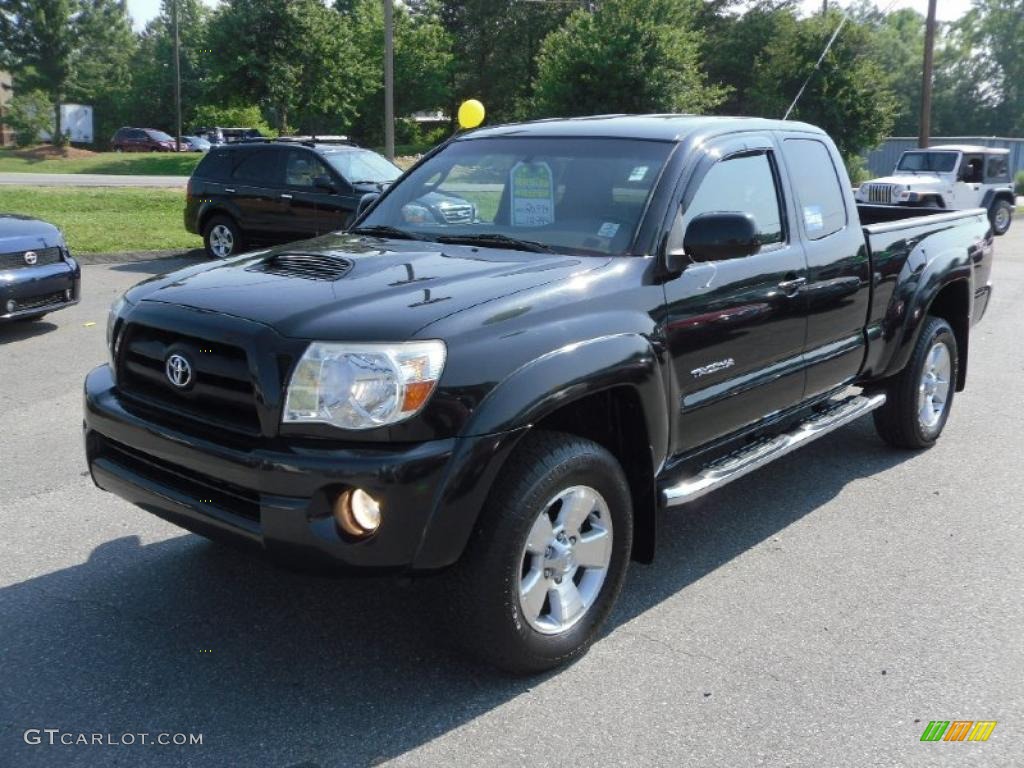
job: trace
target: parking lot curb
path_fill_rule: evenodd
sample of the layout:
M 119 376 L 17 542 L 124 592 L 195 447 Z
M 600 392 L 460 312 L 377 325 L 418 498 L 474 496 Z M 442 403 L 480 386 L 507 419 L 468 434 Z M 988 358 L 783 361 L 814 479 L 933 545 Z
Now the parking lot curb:
M 75 258 L 80 264 L 85 265 L 124 263 L 162 259 L 187 258 L 193 258 L 200 259 L 205 257 L 202 249 L 196 249 L 184 250 L 176 249 L 174 250 L 146 251 L 119 253 L 97 254 L 90 253 L 80 254 L 73 254 Z

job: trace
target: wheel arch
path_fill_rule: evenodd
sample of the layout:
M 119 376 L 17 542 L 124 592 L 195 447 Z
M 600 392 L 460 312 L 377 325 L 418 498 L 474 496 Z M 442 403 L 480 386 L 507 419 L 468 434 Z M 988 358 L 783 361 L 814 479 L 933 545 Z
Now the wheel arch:
M 639 334 L 620 334 L 569 345 L 532 361 L 509 376 L 484 399 L 472 416 L 428 522 L 413 564 L 415 569 L 435 569 L 449 565 L 459 559 L 502 466 L 521 439 L 532 430 L 549 429 L 586 437 L 606 447 L 620 462 L 629 481 L 634 508 L 634 559 L 648 563 L 653 557 L 656 529 L 656 488 L 654 479 L 667 451 L 669 421 L 660 359 L 649 341 Z
M 947 321 L 952 329 L 957 342 L 957 355 L 958 361 L 956 391 L 961 391 L 965 388 L 968 359 L 968 351 L 971 311 L 971 285 L 967 279 L 958 279 L 945 284 L 936 294 L 929 304 L 925 315 L 939 317 Z

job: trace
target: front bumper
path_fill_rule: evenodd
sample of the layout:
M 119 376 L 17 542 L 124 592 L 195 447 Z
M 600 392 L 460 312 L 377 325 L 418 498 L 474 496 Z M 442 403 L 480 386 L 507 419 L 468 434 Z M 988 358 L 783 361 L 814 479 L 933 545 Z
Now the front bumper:
M 472 507 L 486 490 L 479 485 L 490 474 L 480 469 L 479 462 L 489 463 L 502 440 L 454 438 L 408 445 L 350 444 L 342 446 L 316 441 L 258 441 L 246 446 L 197 436 L 149 419 L 129 401 L 119 397 L 109 365 L 93 369 L 85 381 L 85 443 L 89 468 L 95 484 L 172 523 L 205 536 L 247 545 L 276 559 L 308 569 L 431 569 L 447 565 L 457 556 L 477 513 Z M 361 487 L 381 501 L 383 524 L 372 537 L 359 541 L 344 539 L 329 512 L 335 495 L 350 487 Z M 452 473 L 474 480 L 469 486 L 461 479 L 458 494 L 448 496 L 457 510 L 448 509 L 432 537 L 427 535 L 442 502 L 444 485 Z
M 80 266 L 71 258 L 54 264 L 5 270 L 0 270 L 0 321 L 14 320 L 38 316 L 77 304 L 80 299 Z M 10 301 L 14 302 L 13 310 L 7 309 Z

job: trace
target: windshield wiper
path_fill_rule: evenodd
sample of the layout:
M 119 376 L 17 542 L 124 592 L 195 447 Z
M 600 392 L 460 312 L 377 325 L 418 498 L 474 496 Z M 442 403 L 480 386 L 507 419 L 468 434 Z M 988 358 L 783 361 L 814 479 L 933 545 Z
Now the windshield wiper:
M 351 233 L 360 234 L 383 238 L 418 240 L 428 240 L 424 236 L 395 227 L 387 225 L 373 225 L 357 227 L 349 230 Z
M 501 234 L 480 234 L 446 235 L 437 237 L 437 242 L 456 244 L 478 245 L 500 247 L 540 253 L 557 253 L 551 247 L 539 242 L 511 237 Z

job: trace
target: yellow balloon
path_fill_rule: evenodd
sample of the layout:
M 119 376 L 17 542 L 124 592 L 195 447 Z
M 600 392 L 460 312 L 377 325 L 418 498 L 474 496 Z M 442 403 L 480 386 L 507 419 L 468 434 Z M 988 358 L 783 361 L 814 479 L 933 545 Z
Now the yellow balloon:
M 477 127 L 484 121 L 485 115 L 485 108 L 479 100 L 471 99 L 462 103 L 458 112 L 458 121 L 461 128 L 466 129 L 471 129 Z

